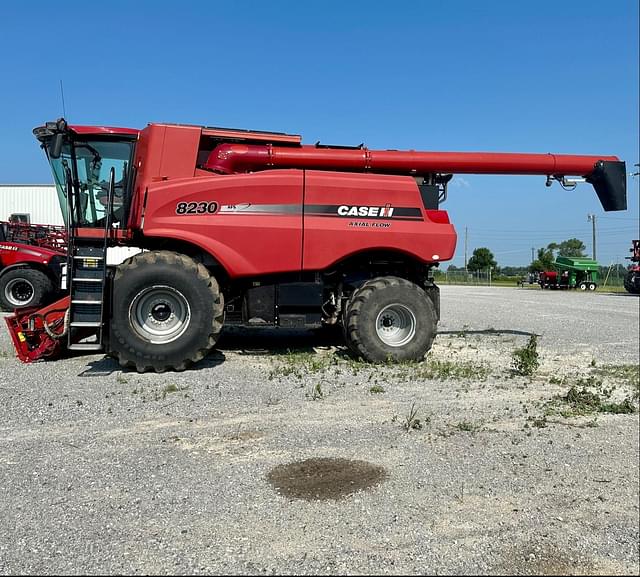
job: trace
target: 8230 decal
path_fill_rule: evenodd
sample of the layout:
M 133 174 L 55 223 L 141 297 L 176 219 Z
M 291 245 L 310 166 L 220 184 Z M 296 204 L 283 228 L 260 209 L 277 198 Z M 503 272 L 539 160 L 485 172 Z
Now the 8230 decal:
M 204 201 L 202 202 L 181 202 L 177 203 L 175 212 L 179 215 L 204 214 L 213 214 L 217 212 L 218 208 L 218 203 L 214 201 Z

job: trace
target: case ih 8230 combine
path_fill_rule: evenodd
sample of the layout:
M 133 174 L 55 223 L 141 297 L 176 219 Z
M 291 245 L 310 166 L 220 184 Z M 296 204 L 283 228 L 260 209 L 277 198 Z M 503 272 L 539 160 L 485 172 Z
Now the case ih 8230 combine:
M 626 210 L 625 164 L 616 157 L 537 154 L 420 152 L 302 144 L 299 135 L 168 124 L 151 124 L 142 130 L 67 125 L 62 119 L 34 130 L 51 164 L 69 231 L 68 272 L 70 295 L 44 308 L 19 312 L 6 320 L 19 356 L 24 362 L 54 356 L 62 349 L 105 350 L 139 371 L 181 370 L 203 358 L 215 343 L 223 324 L 304 327 L 341 324 L 347 344 L 354 353 L 372 362 L 422 359 L 431 346 L 439 317 L 439 290 L 432 280 L 432 268 L 453 257 L 457 237 L 446 212 L 438 208 L 454 173 L 543 175 L 567 185 L 574 176 L 592 183 L 605 210 Z M 145 250 L 111 270 L 104 263 L 108 245 L 137 246 Z

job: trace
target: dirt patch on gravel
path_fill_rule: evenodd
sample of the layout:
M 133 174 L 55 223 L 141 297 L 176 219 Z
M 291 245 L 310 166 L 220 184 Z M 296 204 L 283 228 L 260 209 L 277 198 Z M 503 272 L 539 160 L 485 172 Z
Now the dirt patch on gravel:
M 272 486 L 283 496 L 307 500 L 339 500 L 360 490 L 367 489 L 380 484 L 387 476 L 386 470 L 382 467 L 363 461 L 335 458 L 313 458 L 281 465 L 271 470 L 267 477 Z

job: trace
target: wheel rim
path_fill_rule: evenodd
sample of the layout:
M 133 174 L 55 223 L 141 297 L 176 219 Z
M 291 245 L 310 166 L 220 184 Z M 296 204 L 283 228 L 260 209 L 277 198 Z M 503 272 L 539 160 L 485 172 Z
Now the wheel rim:
M 163 285 L 156 285 L 145 289 L 136 295 L 129 308 L 129 321 L 131 326 L 139 336 L 153 344 L 165 344 L 176 340 L 185 332 L 189 325 L 191 316 L 189 304 L 183 294 L 171 287 Z
M 584 291 L 587 288 L 586 284 L 582 283 L 579 286 L 580 290 Z
M 27 279 L 18 278 L 12 280 L 6 285 L 4 293 L 5 299 L 14 306 L 23 306 L 29 303 L 33 299 L 34 293 L 34 287 Z
M 596 285 L 592 283 L 589 286 L 589 290 L 594 291 L 596 289 Z
M 387 306 L 381 310 L 377 317 L 376 324 L 376 332 L 381 341 L 389 346 L 396 347 L 400 347 L 408 343 L 414 338 L 416 330 L 416 318 L 412 311 L 404 305 L 398 303 L 394 303 Z

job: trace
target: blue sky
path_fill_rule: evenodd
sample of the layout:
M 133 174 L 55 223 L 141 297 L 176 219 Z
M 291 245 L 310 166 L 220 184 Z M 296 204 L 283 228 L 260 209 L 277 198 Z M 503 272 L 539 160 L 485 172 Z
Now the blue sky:
M 52 182 L 49 169 L 31 133 L 32 127 L 61 116 L 60 79 L 64 84 L 66 115 L 72 123 L 139 127 L 159 121 L 284 131 L 302 134 L 305 143 L 365 144 L 371 148 L 479 151 L 540 152 L 619 155 L 631 173 L 639 159 L 638 1 L 634 0 L 538 0 L 534 2 L 452 0 L 410 1 L 263 1 L 201 2 L 186 0 L 179 2 L 146 1 L 74 2 L 13 2 L 4 4 L 0 26 L 2 137 L 0 141 L 0 183 Z M 599 262 L 624 261 L 632 238 L 638 238 L 638 178 L 628 180 L 629 211 L 604 214 L 591 187 L 585 184 L 573 192 L 544 187 L 544 177 L 464 176 L 453 179 L 446 207 L 460 235 L 454 265 L 463 265 L 465 226 L 468 231 L 469 255 L 474 247 L 489 246 L 501 265 L 529 264 L 532 248 L 575 236 L 583 240 L 591 253 L 591 226 L 586 215 L 597 215 Z

